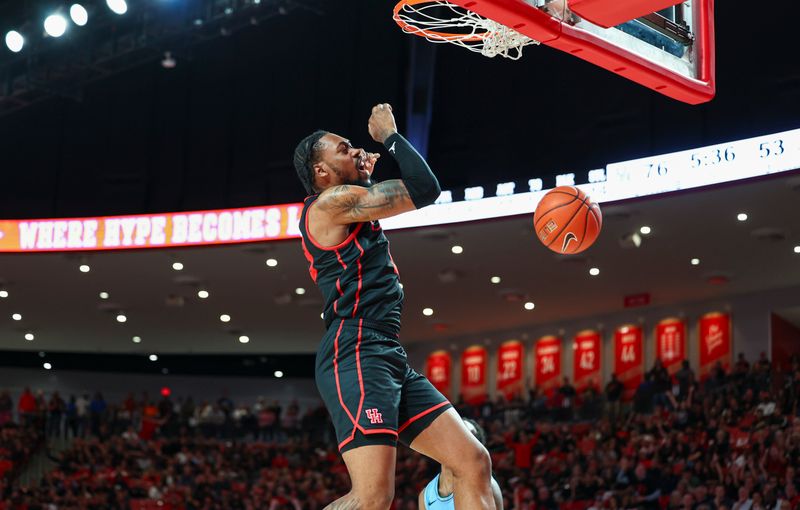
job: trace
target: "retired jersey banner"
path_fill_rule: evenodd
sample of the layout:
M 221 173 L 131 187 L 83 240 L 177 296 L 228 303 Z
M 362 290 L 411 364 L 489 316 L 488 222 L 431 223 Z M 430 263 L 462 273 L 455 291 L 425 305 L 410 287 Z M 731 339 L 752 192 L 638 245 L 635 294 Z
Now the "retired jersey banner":
M 660 360 L 671 376 L 680 369 L 682 361 L 686 358 L 686 324 L 683 320 L 676 318 L 669 318 L 661 320 L 657 325 L 655 331 L 656 351 L 656 358 Z
M 644 364 L 643 355 L 643 329 L 636 325 L 624 325 L 615 330 L 615 355 L 614 372 L 624 387 L 623 399 L 631 400 L 637 388 L 642 381 Z
M 546 336 L 539 339 L 536 344 L 534 351 L 535 381 L 536 386 L 543 391 L 549 396 L 557 389 L 560 383 L 561 373 L 561 339 L 555 336 Z
M 428 357 L 426 363 L 426 377 L 433 385 L 440 392 L 450 400 L 451 385 L 452 359 L 448 351 L 441 350 L 431 353 Z
M 599 391 L 601 390 L 601 374 L 600 370 L 601 354 L 601 336 L 599 332 L 592 330 L 586 330 L 577 334 L 574 340 L 574 350 L 573 369 L 574 385 L 577 391 L 581 392 L 590 387 L 593 387 Z
M 727 372 L 730 368 L 732 348 L 731 339 L 730 315 L 719 312 L 714 312 L 703 315 L 699 321 L 700 375 L 701 382 L 709 376 L 716 363 L 720 362 Z
M 108 250 L 210 245 L 277 240 L 300 237 L 299 222 L 302 204 L 286 204 L 271 206 L 234 209 L 124 216 L 30 220 L 0 220 L 0 252 L 27 252 Z
M 524 349 L 523 344 L 516 340 L 510 340 L 500 345 L 497 356 L 497 388 L 499 392 L 503 394 L 506 400 L 511 400 L 513 397 L 521 395 L 524 386 L 523 377 Z
M 487 362 L 488 356 L 485 348 L 481 346 L 473 346 L 466 349 L 462 355 L 461 374 L 461 394 L 465 403 L 472 404 L 479 404 L 484 402 L 487 397 Z

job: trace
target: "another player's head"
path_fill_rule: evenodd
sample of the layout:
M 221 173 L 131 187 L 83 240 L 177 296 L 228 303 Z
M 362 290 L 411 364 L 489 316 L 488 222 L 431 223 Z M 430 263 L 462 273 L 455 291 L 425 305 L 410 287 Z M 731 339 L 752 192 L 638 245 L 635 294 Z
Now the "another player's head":
M 371 186 L 370 174 L 364 168 L 367 155 L 362 148 L 354 148 L 348 140 L 338 135 L 322 130 L 317 130 L 300 141 L 295 150 L 293 162 L 299 178 L 304 187 L 309 194 L 314 194 L 330 187 L 345 184 L 355 184 L 363 186 Z
M 468 418 L 464 418 L 463 421 L 466 427 L 478 440 L 481 444 L 485 446 L 486 442 L 486 436 L 485 432 L 481 426 L 477 422 L 473 420 Z

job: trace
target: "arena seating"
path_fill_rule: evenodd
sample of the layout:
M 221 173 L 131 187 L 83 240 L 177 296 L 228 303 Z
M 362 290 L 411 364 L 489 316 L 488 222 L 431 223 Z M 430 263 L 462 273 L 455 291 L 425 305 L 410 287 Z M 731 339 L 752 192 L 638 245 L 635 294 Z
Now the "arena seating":
M 791 372 L 775 373 L 768 361 L 736 365 L 730 373 L 719 373 L 702 384 L 694 383 L 687 392 L 670 390 L 669 399 L 653 393 L 644 413 L 629 409 L 616 416 L 600 410 L 601 415 L 590 421 L 583 418 L 582 406 L 601 397 L 590 394 L 577 399 L 570 417 L 553 408 L 552 398 L 542 407 L 534 392 L 531 399 L 459 407 L 461 414 L 478 419 L 485 427 L 495 475 L 503 491 L 507 508 L 516 510 L 663 509 L 708 510 L 791 510 L 800 504 L 796 466 L 800 465 L 800 417 L 797 403 L 800 390 L 800 365 L 795 359 Z M 55 503 L 56 508 L 165 509 L 320 509 L 350 488 L 347 472 L 335 448 L 324 408 L 310 408 L 301 413 L 297 405 L 257 402 L 252 406 L 236 406 L 227 399 L 199 406 L 192 412 L 166 399 L 156 406 L 131 399 L 118 405 L 110 405 L 74 439 L 70 448 L 53 457 L 59 466 L 44 476 L 39 487 L 31 488 L 9 481 L 2 488 L 6 509 L 34 510 Z M 398 456 L 395 510 L 416 509 L 418 492 L 437 471 L 438 465 L 402 447 Z M 3 429 L 3 448 L 25 436 L 25 426 Z M 72 428 L 63 425 L 51 429 L 72 434 Z

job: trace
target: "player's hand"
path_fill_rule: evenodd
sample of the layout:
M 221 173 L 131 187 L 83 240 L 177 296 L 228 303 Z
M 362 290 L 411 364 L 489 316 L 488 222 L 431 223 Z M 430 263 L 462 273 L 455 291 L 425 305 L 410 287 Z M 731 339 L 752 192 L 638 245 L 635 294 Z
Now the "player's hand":
M 368 128 L 370 136 L 377 142 L 382 143 L 390 136 L 397 132 L 396 122 L 392 112 L 392 107 L 387 103 L 383 103 L 377 105 L 372 108 L 372 112 L 368 122 Z
M 373 174 L 375 165 L 380 157 L 380 154 L 376 153 L 366 153 L 365 157 L 363 161 L 364 165 L 364 169 L 370 176 Z

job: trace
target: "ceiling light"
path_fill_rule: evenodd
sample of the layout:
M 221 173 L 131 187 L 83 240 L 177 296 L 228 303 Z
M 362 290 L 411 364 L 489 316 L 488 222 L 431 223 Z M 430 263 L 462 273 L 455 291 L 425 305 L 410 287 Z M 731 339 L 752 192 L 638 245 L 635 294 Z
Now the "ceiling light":
M 278 261 L 277 260 L 273 258 L 270 258 L 266 260 L 266 265 L 269 267 L 275 267 L 278 265 Z
M 277 378 L 282 378 L 284 374 L 282 371 L 278 370 L 277 369 L 274 373 L 274 376 Z
M 43 368 L 47 370 L 53 369 L 51 363 L 47 362 L 44 362 L 43 364 Z
M 737 216 L 737 220 L 742 222 L 747 220 L 748 219 L 748 215 L 745 213 L 739 213 Z
M 219 318 L 221 322 L 230 322 L 231 318 L 230 315 L 226 314 L 222 314 Z
M 304 288 L 300 287 L 299 287 L 295 289 L 295 293 L 298 295 L 302 295 L 306 292 Z
M 8 291 L 4 290 L 0 290 L 0 298 L 7 298 L 9 295 Z
M 44 23 L 44 27 L 47 34 L 52 37 L 56 38 L 62 36 L 65 32 L 67 28 L 67 22 L 65 18 L 59 14 L 52 14 L 45 19 Z
M 591 269 L 590 267 L 589 273 L 591 276 L 595 276 L 599 275 L 600 271 L 599 268 L 593 267 Z
M 524 304 L 524 308 L 529 311 L 534 309 L 535 308 L 535 304 L 532 302 L 527 302 Z
M 324 319 L 324 312 L 323 312 L 320 314 L 320 318 L 323 319 Z
M 501 282 L 501 278 L 498 276 L 492 276 L 490 279 L 491 283 L 494 284 L 498 284 Z
M 84 26 L 88 21 L 88 14 L 85 8 L 81 5 L 76 3 L 70 7 L 70 16 L 72 20 L 76 25 L 80 26 Z
M 99 293 L 99 297 L 102 299 L 108 299 L 109 297 L 109 293 L 104 291 L 103 291 Z
M 457 254 L 461 254 L 463 251 L 463 247 L 459 245 L 453 245 L 451 249 L 452 253 Z
M 177 63 L 175 59 L 172 55 L 170 51 L 166 51 L 161 62 L 161 66 L 166 69 L 172 69 L 176 67 Z
M 245 335 L 241 335 L 238 340 L 240 341 L 238 342 L 245 344 L 249 342 L 250 341 L 249 337 Z
M 793 250 L 795 254 L 796 253 L 800 253 L 800 245 L 796 246 L 795 246 Z M 6 297 L 1 295 L 0 295 L 0 297 Z
M 123 323 L 127 321 L 127 317 L 123 313 L 119 313 L 116 317 L 116 320 L 121 323 Z
M 107 5 L 111 11 L 119 15 L 125 14 L 127 12 L 128 8 L 127 4 L 125 0 L 106 0 Z
M 206 290 L 199 290 L 197 294 L 198 297 L 202 299 L 205 299 L 209 297 L 209 292 Z
M 639 230 L 642 235 L 647 235 L 651 233 L 651 227 L 647 226 L 641 226 Z
M 86 273 L 90 271 L 90 266 L 87 264 L 82 264 L 78 267 L 81 272 Z
M 132 339 L 133 342 L 139 344 L 137 343 L 141 343 L 142 340 L 140 336 L 133 336 Z
M 181 262 L 175 262 L 172 264 L 172 268 L 177 271 L 183 270 L 184 266 Z
M 700 259 L 698 258 L 692 258 L 690 262 L 691 262 L 691 265 L 695 265 L 695 266 L 700 264 Z
M 20 321 L 22 318 L 21 314 L 17 313 L 13 313 L 15 314 L 12 314 L 12 319 L 16 321 Z
M 34 338 L 34 334 L 29 332 L 24 335 L 25 340 L 29 341 L 33 341 L 35 337 Z
M 153 354 L 149 355 L 149 360 L 153 362 L 157 361 L 158 360 L 158 356 L 156 354 Z
M 7 46 L 9 50 L 15 53 L 21 51 L 24 45 L 24 38 L 19 32 L 12 30 L 7 33 L 5 37 L 5 41 Z
M 426 316 L 432 316 L 434 312 L 432 308 L 424 308 L 422 313 Z

